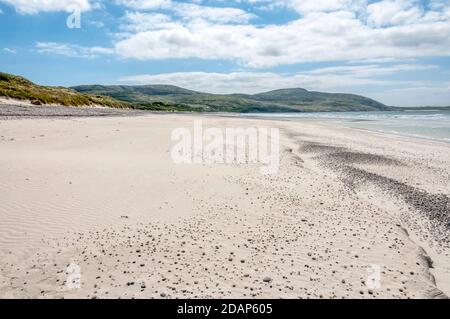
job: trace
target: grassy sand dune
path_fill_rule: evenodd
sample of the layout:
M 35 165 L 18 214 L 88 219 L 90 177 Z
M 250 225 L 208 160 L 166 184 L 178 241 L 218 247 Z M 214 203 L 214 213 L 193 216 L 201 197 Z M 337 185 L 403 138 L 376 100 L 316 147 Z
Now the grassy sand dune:
M 50 87 L 37 85 L 30 81 L 22 77 L 8 74 L 0 72 L 0 97 L 4 97 L 15 100 L 28 101 L 35 105 L 47 105 L 49 104 L 67 106 L 102 106 L 114 108 L 129 108 L 132 106 L 125 102 L 118 101 L 112 98 L 104 96 L 82 94 L 70 89 L 62 87 Z

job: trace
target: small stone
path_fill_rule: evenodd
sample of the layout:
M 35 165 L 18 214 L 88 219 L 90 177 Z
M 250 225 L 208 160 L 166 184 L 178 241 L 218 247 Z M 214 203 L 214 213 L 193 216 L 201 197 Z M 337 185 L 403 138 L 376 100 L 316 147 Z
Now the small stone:
M 272 282 L 272 279 L 269 277 L 265 277 L 264 279 L 263 277 L 263 282 L 268 283 Z

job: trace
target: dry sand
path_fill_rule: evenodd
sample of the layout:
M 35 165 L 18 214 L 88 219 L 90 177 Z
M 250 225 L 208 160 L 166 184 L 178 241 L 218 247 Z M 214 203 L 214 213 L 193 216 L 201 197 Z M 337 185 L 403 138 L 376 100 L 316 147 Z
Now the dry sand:
M 190 115 L 150 115 L 135 117 L 49 118 L 0 120 L 0 298 L 364 298 L 439 298 L 450 294 L 450 184 L 450 145 L 336 127 L 322 122 L 307 120 L 293 122 Z M 191 128 L 194 120 L 201 118 L 207 127 L 279 127 L 282 133 L 281 166 L 277 175 L 260 175 L 259 165 L 175 165 L 170 157 L 172 129 L 180 127 Z M 70 289 L 67 285 L 67 265 L 79 264 L 81 272 L 81 289 Z M 370 269 L 380 269 L 380 287 L 367 287 Z
M 109 116 L 140 115 L 146 111 L 126 109 L 116 109 L 95 105 L 80 107 L 70 107 L 50 104 L 42 105 L 34 105 L 29 101 L 24 101 L 0 97 L 0 118 L 6 119 L 7 118 L 22 118 L 45 117 L 72 117 Z

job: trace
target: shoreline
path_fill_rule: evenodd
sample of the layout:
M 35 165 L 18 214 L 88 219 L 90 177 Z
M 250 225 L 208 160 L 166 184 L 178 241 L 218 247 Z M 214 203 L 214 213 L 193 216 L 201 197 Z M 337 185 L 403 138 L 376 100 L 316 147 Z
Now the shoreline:
M 8 104 L 9 100 L 4 101 L 0 100 L 0 120 L 17 119 L 21 119 L 28 118 L 32 119 L 43 118 L 65 118 L 88 117 L 129 116 L 166 115 L 174 114 L 184 116 L 195 115 L 199 116 L 247 119 L 277 121 L 288 121 L 292 122 L 299 121 L 314 121 L 327 122 L 331 125 L 336 126 L 336 118 L 329 118 L 325 117 L 321 118 L 282 117 L 272 116 L 266 116 L 250 115 L 239 113 L 232 113 L 212 112 L 213 113 L 166 112 L 130 109 L 117 109 L 105 107 L 71 107 L 52 105 L 35 106 L 24 102 L 16 101 L 19 104 Z M 412 138 L 449 144 L 450 138 L 439 138 L 412 134 L 379 130 L 375 129 L 355 127 L 343 124 L 342 127 L 375 133 L 398 136 L 399 137 Z M 310 114 L 326 114 L 322 112 L 310 112 Z M 368 112 L 358 112 L 362 114 Z
M 309 121 L 281 121 L 222 117 L 208 114 L 146 114 L 145 116 L 91 117 L 68 122 L 53 118 L 28 119 L 24 121 L 0 120 L 2 155 L 0 221 L 4 228 L 0 233 L 1 278 L 16 278 L 0 282 L 0 297 L 8 297 L 155 298 L 245 297 L 258 298 L 402 298 L 443 297 L 450 292 L 450 251 L 439 222 L 409 199 L 428 194 L 430 203 L 444 203 L 450 192 L 448 185 L 450 149 L 444 144 L 410 138 L 388 137 L 343 127 Z M 167 157 L 171 147 L 170 131 L 178 127 L 191 127 L 195 119 L 202 119 L 208 127 L 275 126 L 282 131 L 282 156 L 280 172 L 276 176 L 264 177 L 252 165 L 174 165 Z M 84 285 L 81 289 L 67 290 L 64 284 L 64 267 L 72 260 L 78 262 L 83 270 Z M 382 266 L 381 289 L 366 288 L 367 267 L 373 263 Z M 218 273 L 201 269 L 201 265 Z

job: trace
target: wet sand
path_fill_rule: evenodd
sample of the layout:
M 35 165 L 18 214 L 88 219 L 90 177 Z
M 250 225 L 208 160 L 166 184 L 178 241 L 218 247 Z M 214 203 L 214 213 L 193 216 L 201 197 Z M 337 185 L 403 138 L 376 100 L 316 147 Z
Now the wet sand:
M 295 122 L 192 115 L 147 115 L 126 117 L 0 119 L 0 298 L 380 298 L 443 298 L 450 293 L 450 145 L 338 127 L 322 121 L 304 120 Z M 278 175 L 261 175 L 258 165 L 174 164 L 170 154 L 173 143 L 170 138 L 173 128 L 192 128 L 193 121 L 203 119 L 205 127 L 275 127 L 281 130 L 281 161 Z M 80 266 L 81 287 L 75 288 L 66 282 L 74 279 L 70 264 Z M 370 287 L 373 269 L 380 271 L 376 287 Z

